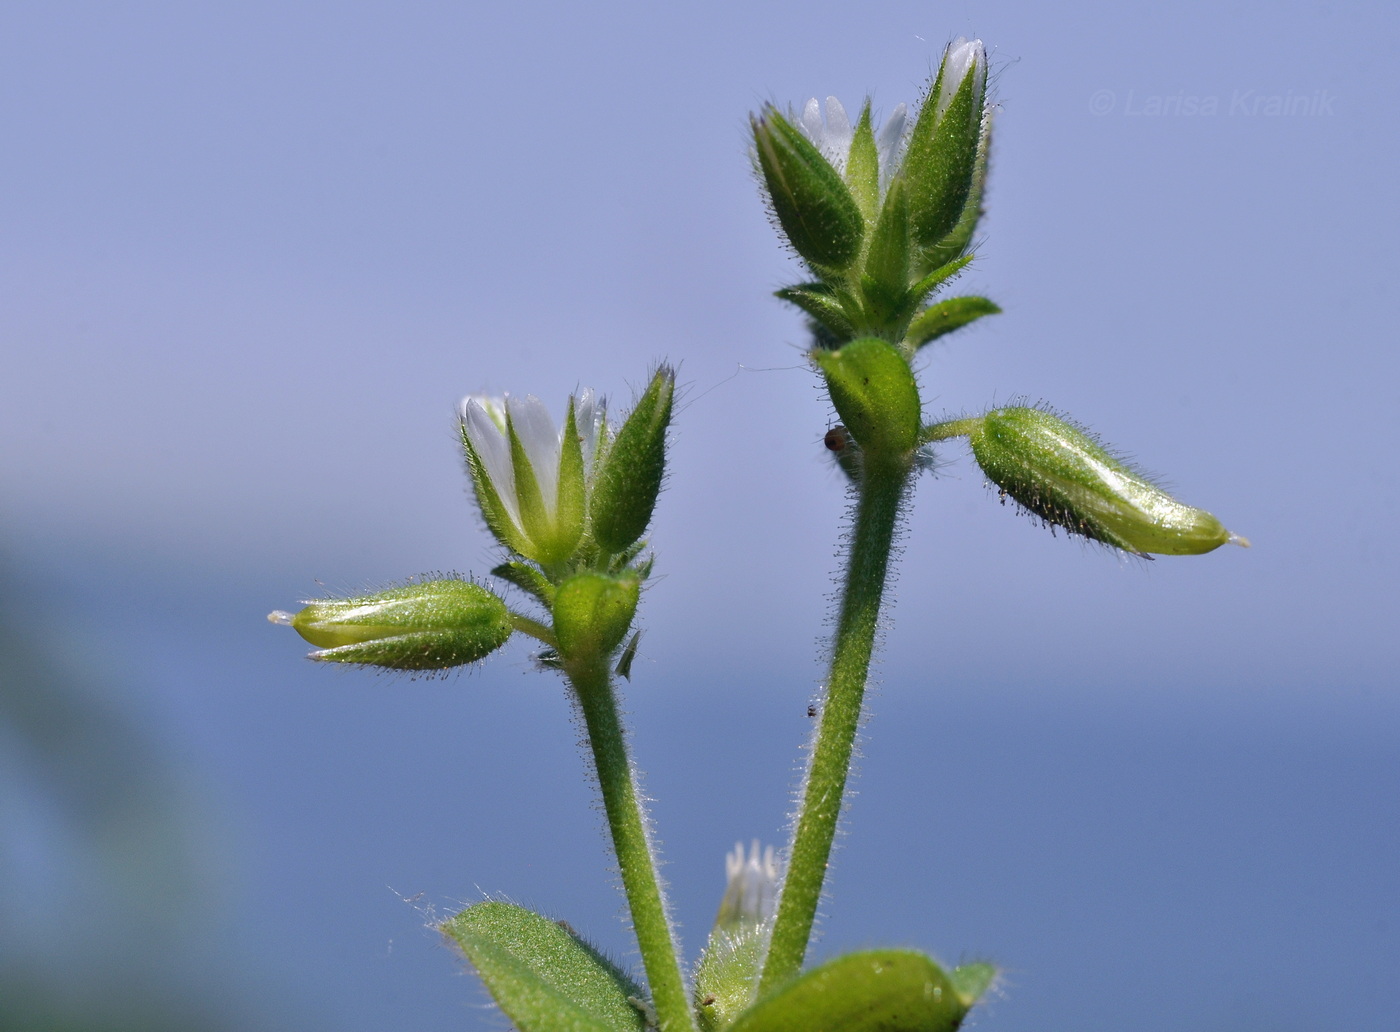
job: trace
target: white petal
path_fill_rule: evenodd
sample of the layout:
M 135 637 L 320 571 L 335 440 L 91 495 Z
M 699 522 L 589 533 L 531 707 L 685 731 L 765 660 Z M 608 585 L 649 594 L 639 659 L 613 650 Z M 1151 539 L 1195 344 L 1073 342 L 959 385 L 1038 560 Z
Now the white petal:
M 546 513 L 552 517 L 557 508 L 558 494 L 558 481 L 562 433 L 558 425 L 552 420 L 544 403 L 531 394 L 522 401 L 512 398 L 506 400 L 512 426 L 530 461 Z
M 880 130 L 877 140 L 877 146 L 882 187 L 886 185 L 896 169 L 902 157 L 900 152 L 904 141 L 904 134 L 907 118 L 907 106 L 901 102 L 893 111 Z
M 579 433 L 585 476 L 591 475 L 593 459 L 605 425 L 605 399 L 597 394 L 590 388 L 585 388 L 575 397 L 575 418 L 576 428 Z
M 981 40 L 968 40 L 960 36 L 950 44 L 946 51 L 942 65 L 942 77 L 936 110 L 940 119 L 969 71 L 976 64 L 978 71 L 974 79 L 974 100 L 979 101 L 985 87 L 986 53 Z
M 800 126 L 809 139 L 820 148 L 824 135 L 824 127 L 819 103 L 816 98 L 810 98 L 805 104 L 799 120 Z
M 499 426 L 492 413 L 505 410 L 501 400 L 473 394 L 464 399 L 461 406 L 461 417 L 468 438 L 485 468 L 485 473 L 513 522 L 520 527 L 519 509 L 516 500 L 513 469 L 508 442 L 504 433 L 504 419 Z

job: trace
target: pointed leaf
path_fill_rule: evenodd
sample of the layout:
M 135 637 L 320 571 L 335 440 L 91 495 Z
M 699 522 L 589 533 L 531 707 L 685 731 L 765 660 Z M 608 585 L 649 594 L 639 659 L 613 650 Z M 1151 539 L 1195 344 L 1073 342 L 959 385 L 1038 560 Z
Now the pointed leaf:
M 907 345 L 917 349 L 985 315 L 1001 313 L 1001 308 L 986 298 L 975 296 L 963 296 L 947 299 L 937 303 L 924 310 L 912 321 L 905 338 Z
M 950 979 L 931 958 L 910 950 L 878 950 L 845 955 L 816 968 L 756 1003 L 729 1026 L 729 1032 L 910 1032 L 954 1032 L 969 1011 Z
M 646 1024 L 638 1004 L 645 998 L 644 990 L 590 945 L 564 926 L 514 904 L 492 901 L 472 906 L 440 926 L 440 930 L 460 947 L 502 1010 L 521 1032 L 645 1032 Z

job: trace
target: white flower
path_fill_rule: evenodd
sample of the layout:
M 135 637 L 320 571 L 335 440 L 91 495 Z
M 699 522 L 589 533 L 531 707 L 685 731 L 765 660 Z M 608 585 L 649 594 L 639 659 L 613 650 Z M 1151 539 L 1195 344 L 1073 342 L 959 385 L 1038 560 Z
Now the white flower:
M 808 99 L 800 116 L 794 120 L 801 130 L 838 172 L 844 175 L 854 132 L 845 108 L 836 97 L 826 97 L 825 119 L 817 98 Z M 875 131 L 882 185 L 886 184 L 896 165 L 903 140 L 908 108 L 902 102 L 894 110 L 884 125 Z
M 791 119 L 839 173 L 845 174 L 854 133 L 847 111 L 836 97 L 826 97 L 825 114 L 816 97 L 807 101 L 799 117 Z M 984 97 L 987 61 L 985 47 L 980 39 L 968 40 L 960 36 L 947 46 L 941 65 L 941 80 L 938 95 L 925 101 L 934 104 L 935 120 L 941 120 L 970 69 L 976 68 L 973 89 L 974 109 L 979 108 Z M 908 125 L 908 108 L 903 102 L 893 110 L 883 126 L 872 126 L 876 140 L 882 193 L 902 161 Z
M 760 924 L 772 918 L 775 912 L 781 871 L 772 846 L 761 849 L 759 841 L 755 838 L 747 855 L 743 843 L 737 843 L 734 851 L 726 855 L 727 886 L 721 903 L 716 925 L 725 928 L 740 924 Z
M 532 394 L 521 399 L 507 395 L 501 398 L 471 394 L 462 400 L 459 412 L 464 435 L 479 460 L 483 471 L 519 537 L 527 542 L 533 537 L 523 518 L 510 442 L 512 432 L 522 447 L 538 487 L 545 524 L 554 525 L 559 511 L 560 471 L 565 429 L 553 422 L 544 403 Z M 582 454 L 585 482 L 590 475 L 598 441 L 605 428 L 605 402 L 590 389 L 584 389 L 573 400 L 575 422 Z

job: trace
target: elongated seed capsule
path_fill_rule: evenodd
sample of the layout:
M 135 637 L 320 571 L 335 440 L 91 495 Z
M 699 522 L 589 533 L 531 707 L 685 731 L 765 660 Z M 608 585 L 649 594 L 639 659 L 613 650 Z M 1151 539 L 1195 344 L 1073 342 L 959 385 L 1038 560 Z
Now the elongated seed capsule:
M 969 436 L 973 455 L 989 480 L 1031 513 L 1053 526 L 1137 554 L 1187 555 L 1208 553 L 1226 542 L 1247 545 L 1248 541 L 1229 532 L 1213 514 L 1183 503 L 1109 453 L 1083 429 L 1050 412 L 1030 407 L 1017 406 L 996 409 L 983 416 Z
M 361 597 L 312 601 L 295 614 L 278 611 L 268 615 L 272 622 L 293 627 L 305 640 L 318 647 L 309 657 L 320 661 L 343 662 L 417 671 L 444 669 L 477 661 L 502 646 L 512 633 L 511 617 L 503 601 L 484 586 L 455 577 L 408 584 Z

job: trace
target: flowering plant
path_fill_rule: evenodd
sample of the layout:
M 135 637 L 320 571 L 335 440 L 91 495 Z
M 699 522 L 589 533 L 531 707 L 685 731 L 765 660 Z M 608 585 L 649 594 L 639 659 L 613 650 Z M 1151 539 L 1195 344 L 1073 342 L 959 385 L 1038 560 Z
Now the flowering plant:
M 454 577 L 424 579 L 363 597 L 309 602 L 299 613 L 272 613 L 317 647 L 311 658 L 418 671 L 447 669 L 484 658 L 517 633 L 536 639 L 538 666 L 561 674 L 581 715 L 645 972 L 644 982 L 608 961 L 570 928 L 512 903 L 487 900 L 441 924 L 521 1032 L 637 1032 L 654 1027 L 669 1032 L 933 1032 L 956 1029 L 997 976 L 994 965 L 974 962 L 949 969 L 916 950 L 876 949 L 847 954 L 803 970 L 847 784 L 898 522 L 936 443 L 963 436 L 988 480 L 1042 523 L 1137 556 L 1201 554 L 1228 542 L 1246 544 L 1207 512 L 1184 504 L 1112 454 L 1075 422 L 1043 408 L 1012 404 L 979 415 L 929 420 L 912 362 L 922 347 L 999 308 L 985 297 L 941 295 L 973 259 L 991 135 L 986 53 L 980 41 L 959 39 L 948 47 L 923 101 L 912 114 L 900 105 L 878 129 L 867 100 L 853 126 L 839 100 L 809 101 L 800 114 L 769 107 L 751 118 L 753 163 L 773 220 L 810 275 L 776 294 L 806 314 L 814 341 L 808 354 L 839 420 L 824 439 L 849 481 L 854 507 L 824 696 L 812 715 L 819 718 L 787 850 L 737 847 L 727 860 L 728 884 L 704 953 L 689 970 L 678 953 L 620 712 L 618 678 L 629 679 L 638 639 L 632 625 L 653 561 L 645 538 L 665 472 L 676 376 L 669 366 L 656 369 L 630 414 L 615 426 L 602 399 L 588 389 L 569 399 L 559 424 L 539 399 L 467 397 L 460 409 L 461 440 L 477 506 L 505 556 L 490 574 L 527 596 L 528 608 L 517 608 L 483 584 Z

